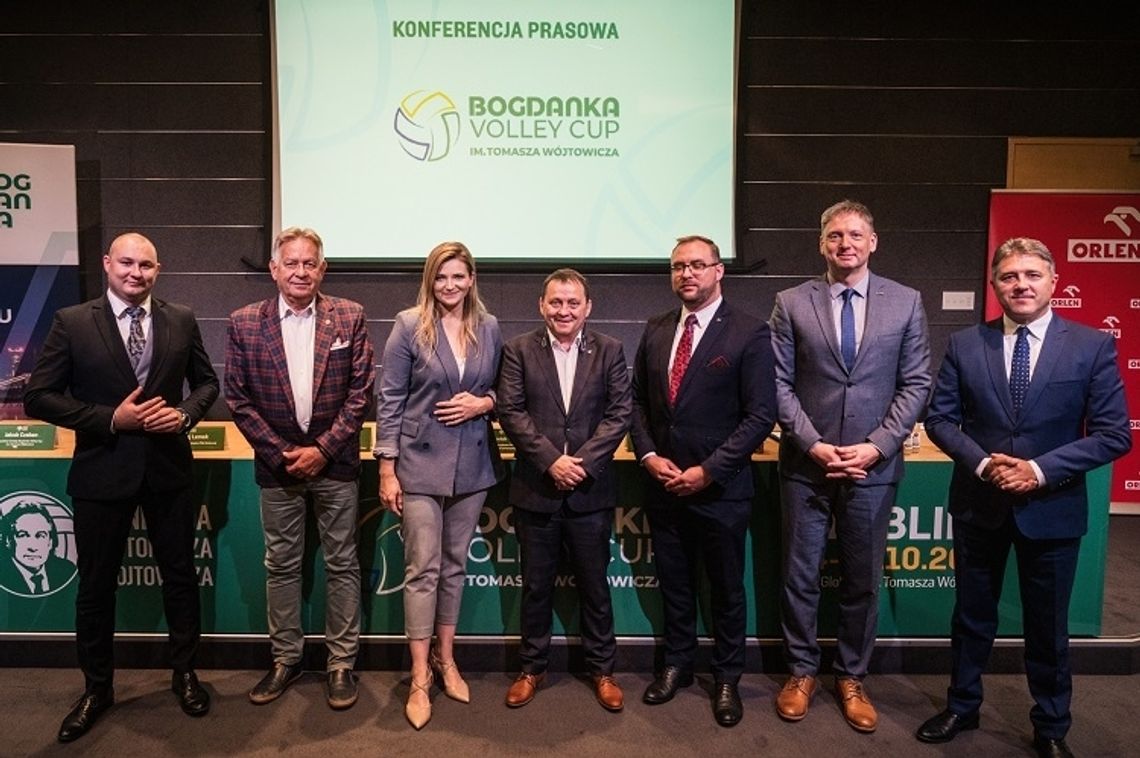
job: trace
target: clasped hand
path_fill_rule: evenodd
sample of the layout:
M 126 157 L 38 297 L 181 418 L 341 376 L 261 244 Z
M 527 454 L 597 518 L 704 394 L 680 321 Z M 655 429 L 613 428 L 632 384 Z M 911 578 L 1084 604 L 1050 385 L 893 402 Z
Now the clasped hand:
M 672 460 L 659 455 L 654 455 L 645 459 L 644 464 L 652 477 L 663 484 L 666 491 L 677 496 L 685 496 L 695 494 L 708 487 L 712 480 L 702 466 L 695 465 L 683 470 L 678 467 Z
M 154 397 L 140 403 L 138 399 L 143 390 L 141 386 L 136 388 L 114 409 L 112 423 L 115 431 L 128 431 L 141 430 L 153 433 L 171 433 L 181 431 L 182 415 L 176 407 L 168 406 L 161 396 Z
M 573 490 L 587 478 L 588 474 L 582 466 L 583 458 L 563 454 L 548 468 L 547 472 L 560 490 L 567 491 Z
M 296 478 L 308 480 L 316 477 L 324 468 L 328 460 L 318 447 L 314 446 L 306 446 L 283 451 L 282 455 L 286 463 L 286 472 Z
M 838 479 L 861 480 L 867 478 L 869 469 L 878 463 L 881 457 L 880 450 L 870 443 L 865 442 L 847 446 L 838 446 L 820 441 L 809 449 L 809 455 L 822 467 L 826 470 L 826 477 L 830 479 Z
M 1025 494 L 1037 488 L 1039 484 L 1035 471 L 1028 461 L 1001 453 L 993 453 L 989 463 L 982 473 L 982 478 L 1006 492 L 1014 494 Z

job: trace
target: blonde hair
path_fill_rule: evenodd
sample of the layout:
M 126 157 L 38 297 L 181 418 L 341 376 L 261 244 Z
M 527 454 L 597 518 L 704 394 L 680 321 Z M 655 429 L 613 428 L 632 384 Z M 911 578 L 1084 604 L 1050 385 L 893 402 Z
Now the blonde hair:
M 858 215 L 874 233 L 874 218 L 867 206 L 859 202 L 848 199 L 844 199 L 825 209 L 821 215 L 820 230 L 821 241 L 828 225 L 836 216 L 851 214 Z
M 467 247 L 461 242 L 441 242 L 428 255 L 424 265 L 422 280 L 416 306 L 418 321 L 414 336 L 418 344 L 424 349 L 434 351 L 438 341 L 435 323 L 439 315 L 434 293 L 434 281 L 443 265 L 452 260 L 460 260 L 466 267 L 472 279 L 471 286 L 465 296 L 462 308 L 463 336 L 465 344 L 478 348 L 476 328 L 487 312 L 478 294 L 474 259 Z
M 323 260 L 323 241 L 317 232 L 310 228 L 305 228 L 293 226 L 282 230 L 275 238 L 272 245 L 271 256 L 274 260 L 280 260 L 280 248 L 286 244 L 297 239 L 304 239 L 312 243 L 316 247 L 318 262 Z

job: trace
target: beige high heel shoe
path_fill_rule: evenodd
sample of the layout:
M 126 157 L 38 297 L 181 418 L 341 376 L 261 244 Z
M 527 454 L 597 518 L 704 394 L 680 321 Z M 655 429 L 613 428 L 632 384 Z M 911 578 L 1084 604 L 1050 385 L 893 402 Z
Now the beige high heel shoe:
M 440 658 L 438 649 L 432 647 L 429 658 L 430 666 L 438 672 L 445 694 L 452 699 L 464 703 L 470 703 L 470 693 L 468 685 L 461 675 L 454 661 L 445 662 Z
M 405 715 L 410 724 L 417 730 L 422 729 L 430 719 L 432 708 L 430 698 L 430 688 L 433 682 L 433 675 L 429 668 L 427 681 L 423 683 L 417 683 L 414 678 L 410 678 L 410 689 L 408 699 L 405 706 Z M 413 704 L 413 697 L 417 691 L 422 691 L 427 699 L 427 705 Z

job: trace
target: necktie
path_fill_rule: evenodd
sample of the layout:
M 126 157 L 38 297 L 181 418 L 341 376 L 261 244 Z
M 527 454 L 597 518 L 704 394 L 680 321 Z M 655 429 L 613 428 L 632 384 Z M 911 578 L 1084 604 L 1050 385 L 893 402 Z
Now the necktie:
M 1017 330 L 1017 335 L 1011 363 L 1010 380 L 1010 392 L 1013 408 L 1015 413 L 1020 411 L 1026 395 L 1030 381 L 1030 352 L 1027 327 L 1021 325 Z
M 693 333 L 698 318 L 694 314 L 690 314 L 685 321 L 683 333 L 678 343 L 670 375 L 668 393 L 670 406 L 675 405 L 676 400 L 680 385 L 690 360 L 692 351 Z
M 130 318 L 127 348 L 132 367 L 137 369 L 145 348 L 145 338 L 142 327 L 142 317 L 146 314 L 142 306 L 129 306 L 124 311 Z
M 855 289 L 847 288 L 840 294 L 843 299 L 840 322 L 841 330 L 841 354 L 847 369 L 851 370 L 855 361 L 856 351 L 855 320 L 852 300 L 855 294 Z
M 44 594 L 44 578 L 42 574 L 36 573 L 31 576 L 34 587 L 33 594 Z

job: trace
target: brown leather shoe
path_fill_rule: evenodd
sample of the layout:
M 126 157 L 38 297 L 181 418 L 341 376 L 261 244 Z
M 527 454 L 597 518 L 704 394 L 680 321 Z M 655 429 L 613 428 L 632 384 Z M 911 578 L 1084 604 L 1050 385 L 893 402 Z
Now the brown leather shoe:
M 617 712 L 623 710 L 623 693 L 620 687 L 612 675 L 595 674 L 593 678 L 598 702 L 606 709 L 613 712 Z
M 860 680 L 848 677 L 836 679 L 837 696 L 842 707 L 845 718 L 851 727 L 858 731 L 866 733 L 873 732 L 877 726 L 877 714 L 874 707 L 864 689 Z
M 791 676 L 784 685 L 776 697 L 776 708 L 779 716 L 785 720 L 794 722 L 801 720 L 805 717 L 817 688 L 817 682 L 814 676 Z
M 505 701 L 507 706 L 515 708 L 524 706 L 533 700 L 538 687 L 544 679 L 544 674 L 533 674 L 522 672 L 508 690 Z

